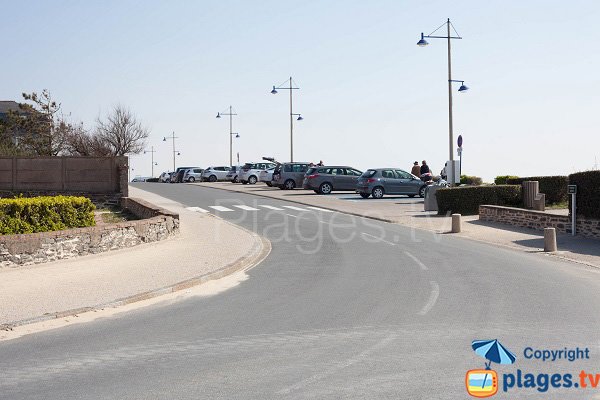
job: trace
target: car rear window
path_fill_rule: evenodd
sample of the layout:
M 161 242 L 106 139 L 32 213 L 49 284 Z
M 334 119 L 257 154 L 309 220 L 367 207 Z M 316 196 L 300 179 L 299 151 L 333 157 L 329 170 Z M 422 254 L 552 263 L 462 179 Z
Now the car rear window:
M 310 168 L 306 171 L 306 175 L 310 175 L 314 174 L 317 169 L 315 168 Z
M 378 171 L 370 169 L 366 171 L 360 176 L 364 178 L 369 178 L 373 177 L 376 173 Z

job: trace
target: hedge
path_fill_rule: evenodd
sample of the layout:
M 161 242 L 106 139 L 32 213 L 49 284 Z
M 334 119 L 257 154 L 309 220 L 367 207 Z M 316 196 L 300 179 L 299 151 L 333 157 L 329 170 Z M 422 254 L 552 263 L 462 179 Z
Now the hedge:
M 146 182 L 158 182 L 159 180 L 159 178 L 150 178 L 146 179 Z
M 474 186 L 481 185 L 483 181 L 482 182 L 482 178 L 475 176 L 461 175 L 460 182 L 461 184 L 474 185 Z
M 438 189 L 436 195 L 438 206 L 438 213 L 443 215 L 449 212 L 454 213 L 459 213 L 465 215 L 474 214 L 478 214 L 480 204 L 482 205 L 520 206 L 522 203 L 522 194 L 521 187 L 517 185 L 493 185 L 489 186 L 472 186 Z
M 494 183 L 497 185 L 503 185 L 507 184 L 507 180 L 510 179 L 519 179 L 519 177 L 517 176 L 508 175 L 505 175 L 501 176 L 496 176 L 495 180 L 494 178 Z
M 569 175 L 569 184 L 573 185 L 577 185 L 576 204 L 576 211 L 578 216 L 582 216 L 590 218 L 600 219 L 600 171 L 596 170 L 577 173 Z M 571 197 L 569 194 L 569 203 Z M 571 209 L 571 203 L 568 208 Z
M 90 226 L 95 226 L 94 212 L 95 207 L 89 199 L 84 197 L 64 196 L 39 196 L 41 197 L 0 199 L 0 234 L 17 234 L 43 232 Z
M 540 177 L 533 177 L 511 178 L 507 179 L 507 184 L 512 185 L 520 185 L 525 181 L 539 181 L 539 192 L 545 194 L 547 204 L 551 204 L 562 203 L 568 201 L 567 186 L 570 179 L 566 176 L 542 176 Z

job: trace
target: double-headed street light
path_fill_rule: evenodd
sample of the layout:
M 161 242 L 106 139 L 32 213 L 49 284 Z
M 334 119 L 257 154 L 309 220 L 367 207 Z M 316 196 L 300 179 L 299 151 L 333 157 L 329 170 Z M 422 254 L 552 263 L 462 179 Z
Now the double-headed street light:
M 430 44 L 424 38 L 447 39 L 448 59 L 448 84 L 449 106 L 449 159 L 451 163 L 451 168 L 453 181 L 449 183 L 453 186 L 456 180 L 456 172 L 454 162 L 453 163 L 454 157 L 453 148 L 454 144 L 453 133 L 453 114 L 452 91 L 452 83 L 460 82 L 461 84 L 458 90 L 460 92 L 464 92 L 468 90 L 468 88 L 462 80 L 452 80 L 451 59 L 451 39 L 462 39 L 448 18 L 447 21 L 430 34 L 428 35 L 421 34 L 421 39 L 417 42 L 417 46 L 424 47 Z M 447 28 L 447 36 L 438 36 L 434 35 L 437 31 L 441 29 L 445 24 Z M 454 32 L 457 36 L 451 36 L 451 27 Z
M 238 114 L 234 112 L 232 107 L 230 104 L 228 111 L 222 112 L 218 112 L 216 116 L 216 118 L 221 118 L 221 116 L 229 116 L 229 124 L 230 130 L 229 128 L 230 142 L 230 167 L 234 166 L 233 165 L 232 159 L 232 143 L 233 135 L 235 135 L 236 139 L 240 137 L 239 133 L 234 133 L 232 127 L 233 116 L 237 116 Z
M 150 176 L 154 177 L 154 166 L 159 164 L 154 162 L 154 154 L 156 151 L 153 146 L 151 146 L 151 150 L 146 150 L 145 149 L 144 154 L 148 153 L 152 153 L 151 154 L 152 175 Z
M 302 121 L 303 117 L 299 114 L 293 112 L 293 95 L 292 97 L 293 90 L 297 90 L 300 88 L 294 86 L 295 84 L 291 76 L 290 78 L 278 86 L 274 86 L 270 94 L 276 94 L 279 92 L 276 90 L 289 90 L 290 100 L 290 161 L 293 162 L 293 122 L 295 115 L 297 121 Z M 288 86 L 284 86 L 284 85 L 289 82 Z
M 180 152 L 175 150 L 175 139 L 179 138 L 177 137 L 176 137 L 174 131 L 171 136 L 164 137 L 163 140 L 165 142 L 167 141 L 167 137 L 168 138 L 172 139 L 172 143 L 173 161 L 173 171 L 176 171 L 176 155 L 178 156 L 182 154 Z

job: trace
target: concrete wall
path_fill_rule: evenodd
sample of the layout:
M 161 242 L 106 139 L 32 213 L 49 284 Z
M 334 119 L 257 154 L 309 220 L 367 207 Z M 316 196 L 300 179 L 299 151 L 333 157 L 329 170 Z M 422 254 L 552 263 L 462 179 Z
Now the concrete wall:
M 528 228 L 538 230 L 542 230 L 547 227 L 554 227 L 558 233 L 571 233 L 571 221 L 569 216 L 552 214 L 547 212 L 528 210 L 518 208 L 488 205 L 481 205 L 479 208 L 479 219 L 483 221 L 498 222 L 514 226 Z M 587 219 L 579 216 L 576 223 L 576 231 L 577 235 L 600 239 L 600 220 Z
M 14 192 L 41 191 L 50 191 L 64 193 L 72 192 L 103 193 L 119 193 L 123 196 L 128 196 L 128 157 L 0 157 L 0 190 Z

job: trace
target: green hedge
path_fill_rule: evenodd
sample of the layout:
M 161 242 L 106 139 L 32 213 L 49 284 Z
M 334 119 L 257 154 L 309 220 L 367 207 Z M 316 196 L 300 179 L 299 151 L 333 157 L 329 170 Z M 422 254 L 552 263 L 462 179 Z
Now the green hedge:
M 496 186 L 474 186 L 437 189 L 436 195 L 438 206 L 438 213 L 443 215 L 449 212 L 454 213 L 459 213 L 465 215 L 474 214 L 478 214 L 479 205 L 487 205 L 518 206 L 522 204 L 522 194 L 521 187 L 517 185 L 500 185 Z
M 483 181 L 482 182 L 482 178 L 475 176 L 473 176 L 461 175 L 460 182 L 461 184 L 474 185 L 474 186 L 481 185 Z
M 146 182 L 158 182 L 159 180 L 159 178 L 150 178 L 146 179 Z
M 507 179 L 507 184 L 514 185 L 520 185 L 525 181 L 539 181 L 539 191 L 546 195 L 546 203 L 549 204 L 568 202 L 567 187 L 569 180 L 568 176 L 542 176 L 540 177 L 533 177 L 511 178 Z
M 519 179 L 519 176 L 505 175 L 503 176 L 498 176 L 494 179 L 494 183 L 497 185 L 503 185 L 507 184 L 508 179 Z
M 53 231 L 80 227 L 95 226 L 94 212 L 95 207 L 89 199 L 84 197 L 64 196 L 39 196 L 41 197 L 0 199 L 0 234 L 15 234 Z
M 576 205 L 577 211 L 577 215 L 591 218 L 600 219 L 600 171 L 596 170 L 577 173 L 569 175 L 569 184 L 577 185 Z M 571 204 L 569 204 L 569 209 L 571 209 Z M 569 203 L 571 197 L 569 194 Z

